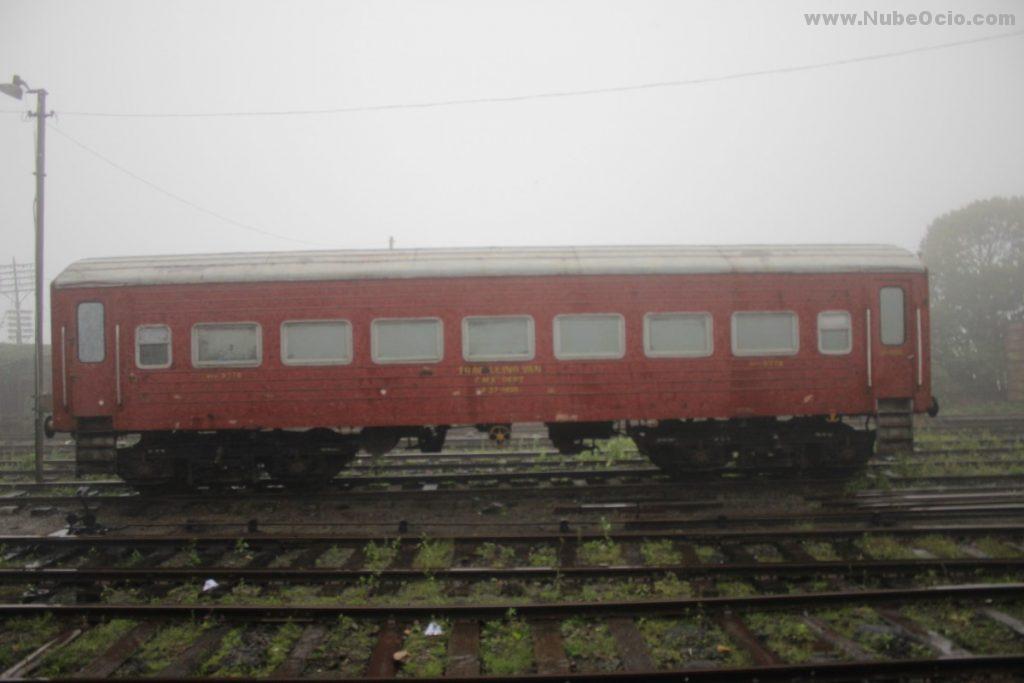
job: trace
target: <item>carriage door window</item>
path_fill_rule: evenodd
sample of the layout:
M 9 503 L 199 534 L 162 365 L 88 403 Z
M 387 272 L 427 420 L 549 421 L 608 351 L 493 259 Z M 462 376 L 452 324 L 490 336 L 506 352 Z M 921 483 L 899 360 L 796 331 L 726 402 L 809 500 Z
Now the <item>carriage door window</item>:
M 905 341 L 905 328 L 904 295 L 903 289 L 899 287 L 883 287 L 880 291 L 881 340 L 884 345 L 902 345 Z
M 136 331 L 136 365 L 140 368 L 168 368 L 171 364 L 171 332 L 169 327 L 164 325 L 144 325 L 138 327 Z
M 845 311 L 826 311 L 818 314 L 818 347 L 820 353 L 828 355 L 840 355 L 849 353 L 852 349 L 851 328 L 851 318 L 849 313 Z
M 105 357 L 104 307 L 102 303 L 96 302 L 85 302 L 79 304 L 77 310 L 78 352 L 79 361 L 85 363 L 95 363 L 102 362 Z

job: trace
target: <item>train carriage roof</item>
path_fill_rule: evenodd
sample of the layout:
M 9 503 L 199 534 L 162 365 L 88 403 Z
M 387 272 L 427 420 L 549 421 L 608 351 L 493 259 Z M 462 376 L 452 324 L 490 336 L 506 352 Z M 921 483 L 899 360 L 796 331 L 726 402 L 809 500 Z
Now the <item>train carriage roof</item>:
M 217 283 L 456 277 L 630 274 L 783 273 L 924 272 L 924 266 L 914 254 L 902 248 L 884 245 L 736 245 L 728 246 L 638 246 L 526 247 L 266 252 L 83 259 L 70 265 L 53 282 L 55 288 L 69 287 Z

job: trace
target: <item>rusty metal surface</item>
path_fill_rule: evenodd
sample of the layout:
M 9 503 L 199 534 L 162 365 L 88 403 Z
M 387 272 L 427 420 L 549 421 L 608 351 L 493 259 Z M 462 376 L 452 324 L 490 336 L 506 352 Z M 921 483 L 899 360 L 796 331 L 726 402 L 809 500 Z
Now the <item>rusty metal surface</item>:
M 160 625 L 158 622 L 143 622 L 132 629 L 126 634 L 113 643 L 109 648 L 80 671 L 80 676 L 103 678 L 108 677 L 128 659 L 139 647 L 144 642 L 157 631 Z
M 635 672 L 597 672 L 556 674 L 548 675 L 534 674 L 525 679 L 539 683 L 554 683 L 558 681 L 687 681 L 691 683 L 735 683 L 739 681 L 757 682 L 806 680 L 843 682 L 880 677 L 909 676 L 942 680 L 951 675 L 966 675 L 974 673 L 999 673 L 1008 675 L 1007 680 L 1014 680 L 1024 668 L 1024 655 L 995 655 L 989 656 L 859 662 L 810 663 L 769 667 L 701 668 Z M 500 681 L 523 681 L 524 677 L 508 676 L 478 676 L 459 679 L 465 682 L 496 683 Z M 145 683 L 153 678 L 124 677 L 118 681 Z M 422 682 L 441 683 L 450 678 L 418 678 Z M 362 678 L 338 678 L 331 680 L 358 683 Z M 80 679 L 84 681 L 102 681 L 105 679 Z M 299 683 L 305 679 L 296 679 L 286 679 Z M 239 679 L 203 679 L 228 681 Z
M 314 624 L 305 627 L 301 635 L 290 651 L 287 657 L 270 675 L 270 679 L 280 679 L 297 678 L 302 674 L 306 661 L 318 647 L 327 634 L 328 630 L 325 626 Z
M 180 679 L 189 676 L 195 669 L 220 643 L 230 630 L 228 626 L 219 626 L 206 631 L 175 659 L 156 675 L 157 678 Z
M 783 664 L 781 658 L 758 639 L 750 630 L 746 623 L 736 615 L 728 611 L 715 617 L 716 623 L 736 642 L 749 654 L 752 661 L 756 664 L 764 666 L 774 666 Z
M 439 503 L 448 498 L 464 499 L 474 496 L 484 496 L 500 501 L 513 497 L 520 500 L 562 496 L 588 500 L 598 500 L 611 498 L 641 497 L 648 501 L 677 496 L 691 495 L 693 491 L 735 491 L 738 485 L 768 485 L 789 491 L 832 489 L 837 487 L 837 479 L 816 479 L 793 482 L 774 475 L 770 477 L 717 477 L 705 481 L 671 482 L 652 477 L 642 482 L 589 483 L 586 487 L 557 485 L 539 487 L 531 480 L 494 486 L 424 488 L 418 485 L 414 488 L 385 491 L 370 489 L 347 489 L 343 486 L 327 492 L 304 494 L 306 501 L 338 502 L 340 495 L 349 502 L 385 499 L 406 502 L 419 500 Z M 1008 486 L 1024 483 L 1024 474 L 958 474 L 954 475 L 886 476 L 888 481 L 902 489 L 910 484 L 950 486 L 987 483 Z M 206 492 L 196 495 L 177 495 L 171 494 L 148 497 L 112 493 L 88 496 L 89 504 L 108 506 L 129 507 L 160 504 L 181 506 L 196 503 L 209 503 L 211 498 Z M 80 506 L 80 501 L 73 496 L 40 494 L 17 495 L 13 501 L 20 505 L 43 505 Z M 277 490 L 229 492 L 221 496 L 224 501 L 258 500 L 269 501 L 290 499 L 294 494 Z M 83 486 L 81 481 L 49 482 L 40 486 L 30 482 L 6 485 L 10 488 L 34 491 L 54 486 Z M 95 488 L 112 487 L 128 492 L 133 491 L 121 481 L 95 482 Z M 457 476 L 449 475 L 448 480 L 457 481 Z
M 447 664 L 445 670 L 448 677 L 474 677 L 480 675 L 480 627 L 478 621 L 469 619 L 459 619 L 454 622 L 448 644 Z
M 747 528 L 728 528 L 731 518 L 719 518 L 717 529 L 695 529 L 632 531 L 548 533 L 538 532 L 484 534 L 434 535 L 434 540 L 460 542 L 529 543 L 545 542 L 573 544 L 584 541 L 608 539 L 618 541 L 653 539 L 677 539 L 681 541 L 700 542 L 729 540 L 751 542 L 762 540 L 768 542 L 790 539 L 847 538 L 883 531 L 888 535 L 911 536 L 934 534 L 1024 534 L 1024 523 L 987 523 L 900 525 L 877 524 L 805 528 L 750 528 L 762 520 L 757 517 L 733 519 Z M 151 547 L 182 546 L 221 546 L 228 548 L 241 541 L 253 548 L 292 546 L 318 543 L 328 547 L 337 544 L 354 547 L 385 538 L 404 544 L 418 545 L 422 540 L 419 535 L 320 534 L 198 533 L 169 533 L 158 535 L 87 535 L 69 536 L 0 534 L 0 544 L 16 547 L 28 545 L 51 548 L 79 548 L 129 546 Z
M 571 669 L 570 664 L 565 652 L 559 621 L 552 619 L 541 619 L 529 621 L 533 645 L 534 658 L 538 673 L 547 675 L 568 673 Z
M 928 572 L 1024 572 L 1024 558 L 986 558 L 926 558 L 899 560 L 850 560 L 775 562 L 759 562 L 753 559 L 725 564 L 702 563 L 669 565 L 652 565 L 638 564 L 607 566 L 505 567 L 454 567 L 424 571 L 402 566 L 397 562 L 384 570 L 306 567 L 299 565 L 288 568 L 218 567 L 214 565 L 190 568 L 20 568 L 0 569 L 0 583 L 29 583 L 33 582 L 90 584 L 100 581 L 143 583 L 162 581 L 189 581 L 210 578 L 223 582 L 237 580 L 255 583 L 282 581 L 297 583 L 347 582 L 373 577 L 388 581 L 403 581 L 421 578 L 428 574 L 436 579 L 475 581 L 494 579 L 552 579 L 560 576 L 569 579 L 640 576 L 667 573 L 683 577 L 709 577 L 763 575 L 782 576 L 837 575 L 895 575 Z
M 609 617 L 606 622 L 610 632 L 615 642 L 617 653 L 626 671 L 649 671 L 655 668 L 646 644 L 633 619 L 628 617 Z
M 402 635 L 395 621 L 390 620 L 381 627 L 378 638 L 372 651 L 366 673 L 366 678 L 392 678 L 396 675 L 397 665 L 393 655 L 399 651 L 403 640 Z
M 566 539 L 562 539 L 558 551 L 559 564 L 560 568 L 567 569 L 575 567 L 577 560 L 577 556 L 578 544 Z
M 855 661 L 870 661 L 873 657 L 857 643 L 837 632 L 823 620 L 813 616 L 805 615 L 801 619 L 814 633 L 818 638 Z
M 101 617 L 126 615 L 138 618 L 149 618 L 194 615 L 239 620 L 278 620 L 290 618 L 329 618 L 341 614 L 364 618 L 425 618 L 443 614 L 450 618 L 500 618 L 510 609 L 528 619 L 599 615 L 679 614 L 696 609 L 719 610 L 738 609 L 765 610 L 849 604 L 902 604 L 912 601 L 949 599 L 996 600 L 1019 599 L 1024 593 L 1024 583 L 977 584 L 901 589 L 880 589 L 799 594 L 780 594 L 739 597 L 707 597 L 596 602 L 524 603 L 511 601 L 482 604 L 424 604 L 370 606 L 363 604 L 306 605 L 140 604 L 85 603 L 65 604 L 0 604 L 0 616 L 36 616 L 50 612 L 55 617 L 82 615 Z

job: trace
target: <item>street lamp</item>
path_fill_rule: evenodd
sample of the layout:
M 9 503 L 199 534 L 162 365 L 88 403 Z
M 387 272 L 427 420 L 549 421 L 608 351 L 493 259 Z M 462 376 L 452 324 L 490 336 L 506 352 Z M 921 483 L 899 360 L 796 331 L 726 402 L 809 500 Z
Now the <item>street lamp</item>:
M 35 477 L 37 482 L 43 482 L 43 416 L 41 403 L 43 367 L 43 322 L 44 222 L 45 136 L 45 118 L 53 114 L 44 112 L 47 94 L 46 89 L 31 89 L 26 82 L 15 74 L 11 83 L 0 84 L 0 91 L 21 101 L 23 94 L 35 94 L 37 98 L 36 111 L 27 114 L 37 119 L 36 155 L 35 162 L 36 189 L 35 212 L 35 342 L 34 365 L 34 421 Z

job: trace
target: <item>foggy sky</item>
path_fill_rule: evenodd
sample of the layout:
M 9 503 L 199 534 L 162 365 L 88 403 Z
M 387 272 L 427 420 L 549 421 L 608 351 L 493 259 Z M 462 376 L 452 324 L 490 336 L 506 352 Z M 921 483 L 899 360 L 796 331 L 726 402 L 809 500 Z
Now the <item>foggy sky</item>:
M 47 280 L 75 259 L 92 256 L 311 248 L 384 248 L 392 235 L 400 247 L 527 244 L 885 242 L 915 249 L 932 218 L 978 198 L 1024 193 L 1024 38 L 1019 37 L 852 65 L 698 85 L 555 99 L 325 115 L 203 118 L 110 118 L 83 116 L 82 112 L 159 113 L 296 110 L 508 96 L 695 78 L 837 60 L 1024 29 L 1024 2 L 948 2 L 941 10 L 1016 13 L 1017 27 L 809 28 L 804 10 L 940 9 L 927 2 L 681 2 L 421 1 L 393 2 L 153 1 L 55 2 L 51 0 L 0 0 L 0 82 L 17 73 L 34 86 L 48 89 L 56 127 L 149 182 L 231 219 L 312 244 L 255 234 L 170 199 L 98 160 L 51 130 L 47 140 Z M 0 262 L 32 260 L 33 123 L 8 113 L 0 116 Z M 23 111 L 35 103 L 0 96 L 0 111 Z

